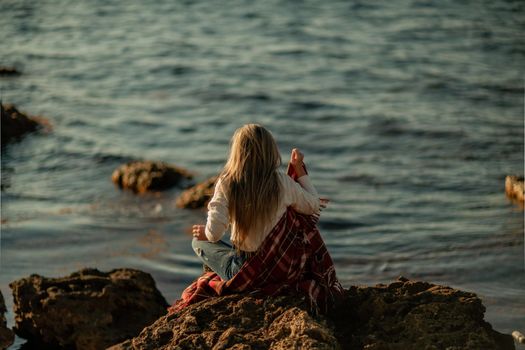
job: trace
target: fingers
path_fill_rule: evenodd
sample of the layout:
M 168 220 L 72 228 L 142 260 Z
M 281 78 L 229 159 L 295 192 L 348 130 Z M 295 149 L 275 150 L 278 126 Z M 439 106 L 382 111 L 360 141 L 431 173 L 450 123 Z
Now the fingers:
M 205 230 L 205 226 L 203 225 L 193 225 L 192 228 L 192 233 L 193 237 L 197 237 L 197 238 L 203 235 Z
M 302 162 L 304 158 L 304 154 L 297 148 L 293 148 L 291 154 L 291 161 L 294 165 L 295 164 Z

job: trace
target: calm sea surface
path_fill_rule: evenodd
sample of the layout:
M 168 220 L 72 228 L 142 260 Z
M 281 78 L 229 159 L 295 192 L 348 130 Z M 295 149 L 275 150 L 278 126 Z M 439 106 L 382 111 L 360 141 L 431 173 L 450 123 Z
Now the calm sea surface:
M 259 122 L 273 131 L 286 161 L 291 147 L 301 147 L 319 193 L 332 199 L 329 208 L 323 212 L 320 227 L 344 285 L 389 282 L 399 275 L 440 283 L 478 293 L 487 307 L 486 318 L 499 331 L 525 330 L 524 214 L 503 195 L 505 174 L 523 174 L 524 136 L 525 6 L 522 1 L 267 1 L 194 2 L 190 1 L 0 1 L 1 65 L 16 65 L 24 74 L 17 78 L 0 78 L 3 99 L 30 113 L 45 115 L 54 126 L 49 134 L 32 135 L 2 151 L 0 288 L 12 308 L 9 282 L 33 273 L 60 277 L 87 265 L 104 270 L 131 266 L 151 273 L 170 303 L 202 269 L 190 248 L 189 226 L 206 221 L 205 211 L 177 209 L 174 202 L 181 189 L 139 197 L 116 189 L 110 181 L 112 170 L 126 161 L 139 158 L 168 161 L 196 172 L 198 181 L 218 172 L 226 158 L 230 134 L 243 123 Z

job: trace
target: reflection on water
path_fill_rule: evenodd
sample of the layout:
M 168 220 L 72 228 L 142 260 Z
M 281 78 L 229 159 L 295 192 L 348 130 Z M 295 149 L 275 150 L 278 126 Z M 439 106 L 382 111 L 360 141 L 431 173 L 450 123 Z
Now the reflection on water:
M 18 104 L 24 111 L 48 117 L 54 126 L 48 134 L 32 135 L 2 151 L 2 237 L 0 286 L 10 308 L 9 281 L 34 273 L 57 277 L 88 265 L 104 270 L 132 266 L 152 273 L 166 298 L 173 301 L 202 268 L 190 249 L 189 226 L 205 221 L 205 211 L 176 209 L 174 201 L 180 190 L 140 196 L 117 190 L 110 181 L 111 172 L 122 163 L 138 158 L 170 161 L 198 173 L 198 180 L 217 174 L 226 157 L 229 138 L 236 128 L 246 122 L 261 122 L 274 132 L 285 160 L 291 147 L 302 147 L 317 191 L 332 200 L 319 223 L 344 285 L 385 282 L 401 274 L 478 292 L 487 307 L 487 318 L 498 330 L 508 332 L 525 323 L 523 214 L 503 196 L 505 174 L 523 173 L 523 75 L 525 71 L 524 6 L 522 1 L 483 1 L 472 4 L 447 1 L 435 3 L 405 0 L 374 4 L 340 1 L 294 3 L 278 0 L 255 3 L 236 1 L 228 4 L 160 1 L 139 3 L 94 1 L 79 3 L 57 0 L 33 2 L 7 0 L 0 3 L 0 33 L 6 39 L 0 65 L 16 65 L 24 75 L 0 80 L 4 100 Z

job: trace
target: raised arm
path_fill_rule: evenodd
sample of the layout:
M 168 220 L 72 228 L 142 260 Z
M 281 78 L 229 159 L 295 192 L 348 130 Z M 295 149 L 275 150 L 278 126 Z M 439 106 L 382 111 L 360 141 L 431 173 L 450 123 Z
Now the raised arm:
M 290 166 L 294 168 L 295 175 L 297 178 L 297 182 L 288 177 L 284 182 L 290 194 L 292 202 L 292 207 L 299 212 L 305 214 L 313 214 L 319 212 L 321 204 L 318 193 L 309 178 L 306 172 L 303 160 L 304 160 L 304 154 L 299 149 L 295 148 L 291 151 Z

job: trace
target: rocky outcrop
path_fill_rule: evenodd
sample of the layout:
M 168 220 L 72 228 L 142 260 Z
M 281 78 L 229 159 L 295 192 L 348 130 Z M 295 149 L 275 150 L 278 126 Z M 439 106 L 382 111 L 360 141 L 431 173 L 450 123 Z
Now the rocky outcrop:
M 15 305 L 15 332 L 21 336 L 56 347 L 84 349 L 100 349 L 110 346 L 110 350 L 163 349 L 370 349 L 376 350 L 439 349 L 457 350 L 464 349 L 514 349 L 513 337 L 496 332 L 483 318 L 485 308 L 475 294 L 425 282 L 408 280 L 402 277 L 392 283 L 373 286 L 352 286 L 346 292 L 347 298 L 329 315 L 310 315 L 303 299 L 290 296 L 268 297 L 256 294 L 238 294 L 208 299 L 170 315 L 165 314 L 166 302 L 156 289 L 151 276 L 137 270 L 121 269 L 107 273 L 86 269 L 64 278 L 48 279 L 35 275 L 12 283 Z
M 29 340 L 34 344 L 43 344 L 54 347 L 85 349 L 102 349 L 135 336 L 144 328 L 166 313 L 167 303 L 158 290 L 151 275 L 137 270 L 129 269 L 117 269 L 106 273 L 93 269 L 85 269 L 62 278 L 47 278 L 35 275 L 12 282 L 9 286 L 13 289 L 15 321 L 14 331 L 18 335 Z
M 5 349 L 11 345 L 13 343 L 14 339 L 14 333 L 8 328 L 7 327 L 6 319 L 4 315 L 6 311 L 7 311 L 2 293 L 0 292 L 0 349 Z
M 525 201 L 524 188 L 524 176 L 507 176 L 505 180 L 505 190 L 507 197 L 521 205 L 522 209 L 523 209 Z
M 461 291 L 448 287 L 401 278 L 393 283 L 371 287 L 352 287 L 347 290 L 347 300 L 330 315 L 314 317 L 308 314 L 301 300 L 290 297 L 268 298 L 244 295 L 235 295 L 209 299 L 189 307 L 176 314 L 164 316 L 142 331 L 139 336 L 111 348 L 111 350 L 193 348 L 206 349 L 369 349 L 379 350 L 434 349 L 514 349 L 512 337 L 498 333 L 483 319 L 485 309 L 480 300 L 475 294 Z
M 408 280 L 401 277 L 398 281 L 385 285 L 378 285 L 374 287 L 351 287 L 348 291 L 348 300 L 331 316 L 334 321 L 337 336 L 341 344 L 345 344 L 344 348 L 353 349 L 393 349 L 515 349 L 511 336 L 502 334 L 493 330 L 490 324 L 483 320 L 485 309 L 480 300 L 475 294 L 425 282 Z
M 112 181 L 121 188 L 125 189 L 129 189 L 136 193 L 144 193 L 150 191 L 161 191 L 177 185 L 184 179 L 191 179 L 193 175 L 186 170 L 163 162 L 155 161 L 134 161 L 123 165 L 116 169 L 112 175 Z
M 176 205 L 181 208 L 186 208 L 195 209 L 205 207 L 214 194 L 214 188 L 216 181 L 218 177 L 214 176 L 186 190 L 178 197 L 176 201 Z
M 291 297 L 277 297 L 273 298 L 239 295 L 231 295 L 226 297 L 215 298 L 190 306 L 178 313 L 162 317 L 153 324 L 142 331 L 139 336 L 110 348 L 112 350 L 151 349 L 275 349 L 338 349 L 338 343 L 325 318 L 315 318 L 309 315 L 303 302 L 299 299 Z
M 21 112 L 12 104 L 0 104 L 1 122 L 1 145 L 3 146 L 9 142 L 18 139 L 27 133 L 35 131 L 39 128 L 40 124 L 36 117 L 31 117 Z
M 17 76 L 21 74 L 22 73 L 15 68 L 16 67 L 0 66 L 0 67 L 0 76 Z

